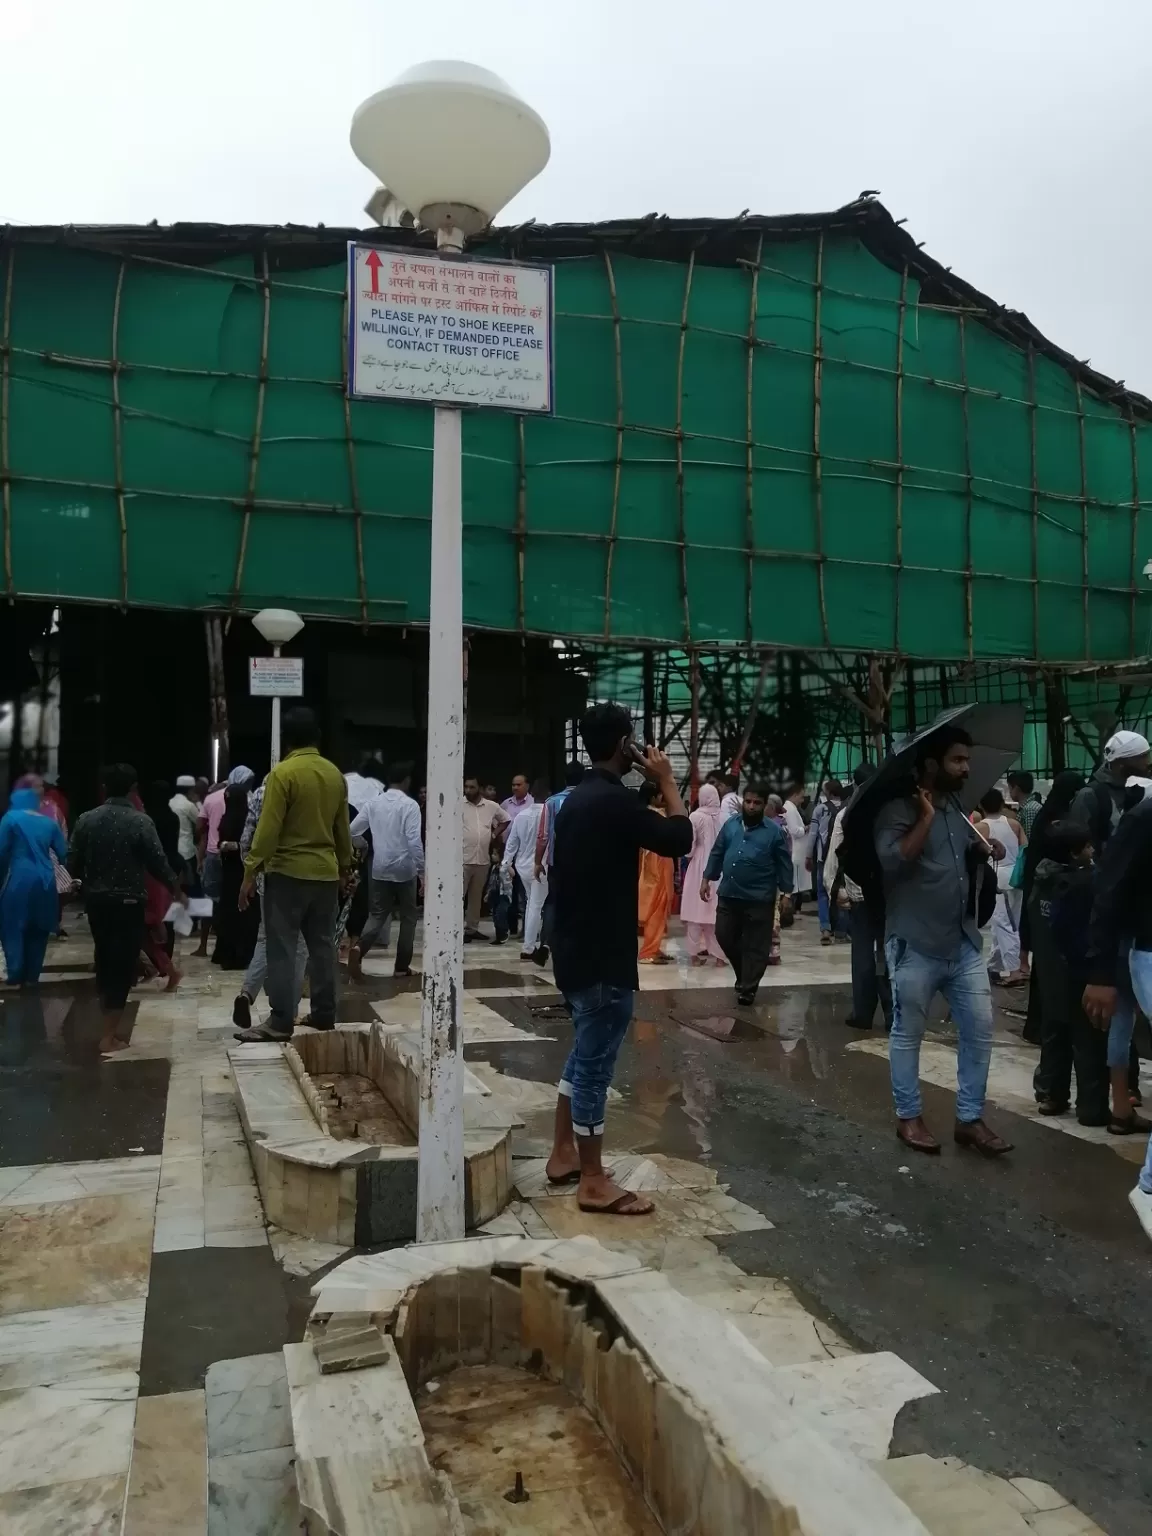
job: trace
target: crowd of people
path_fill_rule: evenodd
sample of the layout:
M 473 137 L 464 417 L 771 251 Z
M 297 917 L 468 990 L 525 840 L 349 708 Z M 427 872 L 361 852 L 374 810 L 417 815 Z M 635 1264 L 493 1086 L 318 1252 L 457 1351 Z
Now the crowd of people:
M 915 1152 L 941 1150 L 922 1113 L 918 1054 L 935 997 L 942 997 L 958 1034 L 955 1141 L 995 1157 L 1012 1145 L 983 1121 L 993 1030 L 992 985 L 1029 989 L 1025 1037 L 1041 1047 L 1033 1085 L 1041 1115 L 1072 1113 L 1081 1121 L 1119 1136 L 1145 1133 L 1133 1036 L 1137 1010 L 1152 1011 L 1152 916 L 1144 894 L 1152 882 L 1152 755 L 1145 737 L 1121 730 L 1108 741 L 1096 774 L 1059 773 L 1044 796 L 1026 771 L 1014 770 L 967 815 L 959 801 L 971 768 L 971 740 L 952 726 L 918 744 L 913 781 L 870 812 L 865 840 L 850 829 L 844 808 L 876 771 L 862 764 L 848 786 L 829 778 L 812 799 L 800 784 L 779 795 L 720 769 L 708 775 L 688 808 L 664 753 L 637 747 L 627 710 L 601 703 L 580 722 L 589 766 L 569 762 L 561 788 L 517 774 L 505 799 L 474 774 L 462 784 L 464 942 L 520 940 L 521 960 L 552 967 L 574 1023 L 574 1044 L 560 1087 L 549 1179 L 577 1183 L 585 1207 L 639 1215 L 649 1202 L 613 1186 L 599 1158 L 607 1091 L 638 983 L 638 966 L 668 964 L 667 933 L 678 899 L 690 965 L 732 968 L 738 1005 L 751 1005 L 768 966 L 781 963 L 780 934 L 814 897 L 822 944 L 851 944 L 852 1028 L 871 1029 L 879 1007 L 887 1031 L 897 1136 Z M 307 987 L 312 1027 L 335 1027 L 339 944 L 346 940 L 349 977 L 361 978 L 365 957 L 396 939 L 393 975 L 411 977 L 425 866 L 423 795 L 413 794 L 414 764 L 367 761 L 347 775 L 320 754 L 317 717 L 302 706 L 288 711 L 281 728 L 285 755 L 261 783 L 241 764 L 216 786 L 188 774 L 140 789 L 128 764 L 105 769 L 102 803 L 69 826 L 69 805 L 57 786 L 29 773 L 18 781 L 0 825 L 0 935 L 9 987 L 35 985 L 73 883 L 82 886 L 104 1019 L 101 1052 L 122 1050 L 121 1023 L 131 987 L 153 971 L 177 988 L 173 938 L 181 904 L 198 912 L 198 954 L 243 977 L 232 1012 L 239 1040 L 288 1040 Z M 1152 1203 L 1152 1152 L 1133 1197 Z M 266 990 L 269 1015 L 254 1024 L 253 1007 Z

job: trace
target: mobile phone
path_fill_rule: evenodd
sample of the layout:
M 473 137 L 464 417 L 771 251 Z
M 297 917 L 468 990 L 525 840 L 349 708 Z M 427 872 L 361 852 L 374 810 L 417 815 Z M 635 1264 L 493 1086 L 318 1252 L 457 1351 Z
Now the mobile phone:
M 630 739 L 627 744 L 626 750 L 634 762 L 642 768 L 648 765 L 644 750 L 638 746 L 634 740 Z

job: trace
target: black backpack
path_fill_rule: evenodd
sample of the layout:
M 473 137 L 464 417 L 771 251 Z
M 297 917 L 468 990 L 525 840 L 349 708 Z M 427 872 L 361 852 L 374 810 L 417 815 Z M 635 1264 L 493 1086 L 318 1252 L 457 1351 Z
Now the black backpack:
M 885 921 L 885 901 L 882 869 L 875 847 L 874 824 L 879 810 L 893 800 L 909 798 L 916 790 L 911 778 L 892 782 L 891 791 L 876 797 L 867 815 L 847 818 L 844 825 L 844 836 L 838 854 L 838 868 L 861 888 L 865 906 L 873 923 L 881 929 Z M 997 892 L 996 880 L 988 864 L 976 858 L 973 847 L 968 860 L 969 885 L 968 914 L 975 918 L 978 927 L 983 927 L 991 920 L 995 907 Z

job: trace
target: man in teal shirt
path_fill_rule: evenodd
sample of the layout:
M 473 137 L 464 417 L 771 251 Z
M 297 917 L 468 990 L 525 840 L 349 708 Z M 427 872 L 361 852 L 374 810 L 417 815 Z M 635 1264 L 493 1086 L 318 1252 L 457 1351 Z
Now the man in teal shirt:
M 700 892 L 702 901 L 711 900 L 711 886 L 718 878 L 716 937 L 736 974 L 738 1003 L 745 1006 L 752 1003 L 770 956 L 776 901 L 788 902 L 794 885 L 791 853 L 783 830 L 773 821 L 765 819 L 766 791 L 761 784 L 749 784 L 744 791 L 741 816 L 732 816 L 723 824 L 709 855 Z

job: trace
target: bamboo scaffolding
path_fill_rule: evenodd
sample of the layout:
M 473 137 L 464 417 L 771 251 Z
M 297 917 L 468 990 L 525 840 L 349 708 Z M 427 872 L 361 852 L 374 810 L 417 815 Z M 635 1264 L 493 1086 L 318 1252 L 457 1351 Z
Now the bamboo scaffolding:
M 1036 395 L 1035 366 L 1035 348 L 1030 344 L 1028 352 L 1029 393 L 1032 401 L 1029 413 L 1030 481 L 1032 601 L 1033 654 L 1040 657 L 1039 546 L 1040 501 L 1038 477 Z
M 9 600 L 16 594 L 12 558 L 12 519 L 10 445 L 10 377 L 12 293 L 14 281 L 15 247 L 9 244 L 7 256 L 4 289 L 2 332 L 2 370 L 0 374 L 0 483 L 2 487 L 3 549 L 5 590 Z
M 347 349 L 342 348 L 342 400 L 350 497 L 354 520 L 357 590 L 361 612 L 361 623 L 366 632 L 370 622 L 363 540 L 363 516 L 360 500 L 354 435 L 352 430 L 351 409 L 347 375 L 348 361 Z M 348 319 L 348 296 L 345 292 L 342 332 L 347 335 Z
M 523 414 L 516 417 L 518 456 L 515 531 L 517 610 L 517 627 L 521 635 L 526 632 L 526 605 L 525 582 L 527 536 L 527 473 L 525 443 L 525 422 Z
M 895 558 L 893 636 L 893 650 L 900 651 L 900 626 L 901 580 L 903 560 L 903 514 L 904 472 L 903 468 L 904 346 L 907 306 L 908 269 L 906 264 L 902 271 L 896 335 L 897 363 L 895 398 L 895 441 L 897 466 L 895 484 Z
M 823 362 L 822 313 L 824 237 L 822 232 L 818 238 L 816 257 L 816 278 L 814 302 L 814 346 L 813 383 L 814 395 L 813 418 L 813 474 L 818 596 L 822 638 L 825 648 L 830 644 L 824 576 L 823 461 L 821 450 L 821 425 Z
M 254 509 L 258 477 L 264 409 L 268 379 L 268 351 L 271 298 L 266 249 L 263 255 L 263 312 L 259 377 L 255 417 L 250 449 L 248 479 L 241 532 L 234 577 L 232 604 L 234 610 L 239 610 L 243 581 L 243 577 L 252 513 Z
M 615 365 L 616 437 L 612 499 L 605 565 L 604 638 L 611 637 L 612 601 L 612 574 L 618 535 L 618 518 L 622 474 L 625 424 L 622 358 L 622 327 L 614 269 L 606 246 L 603 253 L 612 314 Z
M 1089 537 L 1087 463 L 1082 389 L 1078 379 L 1075 384 L 1077 402 L 1080 481 L 1081 534 L 1082 548 L 1082 594 L 1083 652 L 1086 660 L 1090 660 L 1092 655 L 1091 640 L 1091 620 L 1089 590 Z
M 1130 543 L 1129 557 L 1130 575 L 1129 628 L 1129 653 L 1135 655 L 1137 650 L 1136 632 L 1137 628 L 1137 574 L 1138 527 L 1140 507 L 1139 492 L 1139 464 L 1138 443 L 1135 418 L 1129 405 L 1127 412 L 1129 432 L 1132 487 Z
M 754 638 L 754 579 L 756 552 L 754 485 L 755 450 L 753 401 L 754 397 L 754 363 L 757 337 L 756 332 L 758 312 L 759 264 L 763 246 L 762 233 L 757 243 L 757 266 L 751 274 L 746 369 L 746 426 L 747 430 L 745 540 L 746 550 L 745 589 L 745 640 L 751 646 Z
M 126 610 L 129 602 L 128 531 L 124 486 L 123 433 L 120 395 L 119 342 L 119 328 L 123 288 L 127 263 L 120 261 L 113 306 L 111 341 L 112 370 L 111 375 L 114 452 L 114 471 L 119 534 L 121 604 Z
M 962 314 L 958 320 L 961 369 L 964 465 L 966 505 L 964 542 L 965 552 L 965 631 L 967 654 L 970 661 L 974 655 L 972 514 L 973 510 L 973 485 L 967 364 L 966 319 Z
M 683 295 L 677 365 L 676 414 L 675 438 L 676 446 L 677 524 L 679 550 L 679 575 L 683 622 L 683 643 L 690 643 L 692 636 L 690 613 L 687 550 L 683 415 L 685 352 L 689 326 L 688 318 L 692 283 L 695 267 L 695 252 L 691 252 L 687 266 Z

